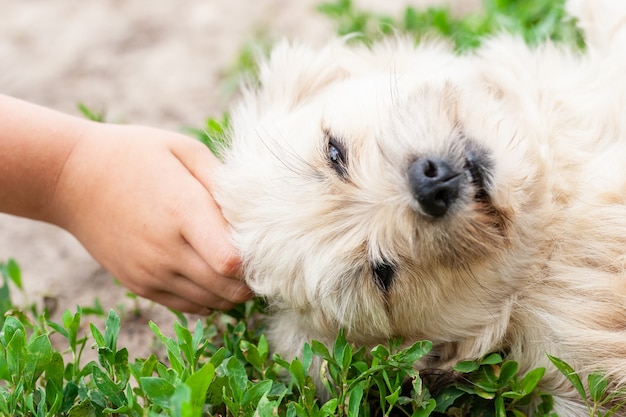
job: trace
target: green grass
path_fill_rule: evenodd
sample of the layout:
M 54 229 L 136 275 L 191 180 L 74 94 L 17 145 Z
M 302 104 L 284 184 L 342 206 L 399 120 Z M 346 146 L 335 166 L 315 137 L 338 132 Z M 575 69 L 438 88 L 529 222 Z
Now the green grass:
M 505 360 L 498 352 L 479 360 L 460 363 L 440 381 L 439 387 L 431 393 L 412 364 L 428 353 L 432 344 L 423 340 L 403 349 L 398 339 L 369 350 L 350 345 L 340 333 L 332 347 L 314 341 L 304 346 L 300 358 L 289 361 L 270 353 L 263 326 L 264 304 L 259 300 L 250 301 L 227 313 L 215 313 L 204 320 L 189 324 L 184 315 L 174 313 L 179 321 L 166 333 L 154 322 L 149 325 L 155 341 L 166 353 L 166 360 L 154 356 L 129 360 L 129 351 L 117 342 L 124 322 L 115 310 L 105 314 L 99 304 L 65 311 L 59 322 L 51 321 L 48 314 L 33 305 L 17 306 L 11 300 L 12 291 L 22 291 L 20 267 L 13 259 L 0 264 L 0 416 L 105 416 L 109 415 L 197 417 L 202 416 L 404 416 L 526 416 L 531 398 L 540 399 L 534 403 L 536 416 L 552 416 L 552 397 L 536 390 L 545 370 L 540 368 L 519 376 L 517 363 Z M 476 48 L 484 38 L 502 30 L 520 34 L 532 45 L 550 39 L 583 48 L 585 43 L 571 21 L 564 22 L 562 2 L 543 0 L 486 0 L 484 12 L 460 18 L 439 7 L 423 11 L 407 8 L 401 16 L 389 17 L 355 9 L 350 0 L 321 4 L 318 10 L 335 22 L 340 35 L 358 33 L 352 41 L 369 43 L 398 32 L 413 35 L 416 41 L 433 34 L 451 39 L 460 53 Z M 589 391 L 585 391 L 579 376 L 563 361 L 552 357 L 553 363 L 568 379 L 587 403 L 590 416 L 611 415 L 612 411 L 600 411 L 603 405 L 622 407 L 601 376 L 593 373 L 588 380 Z M 228 115 L 208 119 L 201 128 L 186 130 L 214 150 L 228 140 Z M 256 68 L 251 47 L 246 47 L 234 67 L 236 73 L 254 79 Z M 80 104 L 81 111 L 90 119 L 102 121 L 105 115 Z M 323 387 L 316 387 L 313 377 L 321 373 L 312 363 L 323 361 Z M 97 360 L 83 360 L 83 352 L 93 346 L 97 351 Z M 105 321 L 103 326 L 94 325 L 90 319 L 95 314 Z M 322 402 L 316 399 L 321 394 L 329 400 Z
M 249 416 L 255 415 L 306 416 L 375 416 L 398 412 L 402 415 L 426 416 L 445 411 L 454 403 L 456 409 L 469 411 L 477 407 L 505 411 L 527 401 L 544 371 L 539 370 L 519 379 L 515 373 L 517 366 L 512 362 L 503 362 L 499 355 L 491 355 L 482 361 L 461 363 L 456 371 L 466 382 L 452 385 L 433 397 L 425 387 L 412 365 L 432 348 L 429 342 L 419 342 L 401 350 L 399 341 L 393 340 L 386 346 L 380 345 L 368 351 L 353 346 L 340 334 L 333 346 L 327 347 L 316 341 L 304 346 L 301 358 L 288 361 L 271 354 L 261 326 L 254 317 L 263 312 L 263 306 L 258 300 L 249 302 L 228 313 L 220 313 L 190 325 L 183 319 L 174 326 L 175 337 L 166 337 L 155 323 L 150 323 L 154 336 L 167 351 L 167 361 L 159 361 L 155 355 L 130 361 L 128 350 L 117 343 L 122 324 L 119 315 L 113 310 L 108 313 L 103 330 L 89 322 L 89 333 L 83 333 L 85 314 L 80 307 L 75 311 L 65 310 L 59 323 L 49 320 L 46 313 L 32 308 L 22 310 L 10 302 L 9 282 L 19 287 L 19 268 L 14 260 L 0 265 L 3 278 L 3 324 L 0 333 L 0 414 L 18 416 L 93 416 L 114 415 L 193 416 L 216 415 Z M 318 392 L 313 379 L 313 358 L 324 360 L 327 377 L 323 389 L 331 399 L 322 404 L 316 400 Z M 97 360 L 83 363 L 83 352 L 93 345 L 97 350 Z M 52 335 L 62 338 L 61 351 L 52 346 Z
M 369 44 L 383 37 L 396 34 L 407 34 L 414 37 L 417 42 L 426 36 L 434 36 L 447 38 L 453 41 L 458 51 L 470 50 L 480 46 L 482 40 L 497 33 L 504 32 L 521 35 L 529 44 L 534 45 L 549 39 L 556 42 L 565 42 L 582 48 L 584 44 L 582 36 L 571 19 L 566 19 L 562 0 L 484 0 L 484 10 L 460 18 L 453 15 L 448 9 L 440 7 L 432 7 L 422 11 L 408 6 L 400 17 L 390 17 L 356 9 L 351 0 L 339 0 L 321 4 L 317 9 L 334 21 L 339 35 L 358 34 L 351 39 Z
M 123 322 L 114 310 L 109 311 L 102 329 L 86 320 L 86 312 L 79 306 L 76 311 L 66 310 L 58 323 L 49 319 L 47 313 L 32 306 L 22 309 L 11 302 L 11 288 L 21 288 L 19 265 L 13 260 L 0 264 L 3 323 L 0 332 L 0 416 L 104 416 L 108 415 L 193 417 L 208 416 L 382 416 L 386 415 L 427 416 L 524 416 L 533 395 L 541 400 L 535 408 L 535 416 L 551 416 L 552 398 L 536 390 L 545 370 L 541 367 L 519 377 L 517 362 L 503 360 L 501 355 L 494 353 L 480 360 L 460 362 L 450 374 L 449 382 L 431 394 L 412 365 L 431 350 L 431 342 L 421 341 L 402 349 L 399 339 L 367 350 L 348 344 L 340 333 L 333 346 L 325 346 L 315 340 L 304 346 L 300 358 L 289 361 L 271 353 L 258 316 L 264 313 L 264 305 L 258 300 L 250 301 L 227 313 L 216 313 L 206 319 L 190 324 L 181 314 L 174 326 L 174 337 L 165 336 L 156 323 L 149 324 L 155 339 L 166 352 L 167 360 L 159 360 L 155 355 L 130 361 L 128 349 L 117 344 Z M 600 416 L 601 406 L 609 404 L 616 410 L 623 404 L 614 404 L 618 394 L 610 392 L 605 379 L 594 373 L 589 378 L 589 396 L 585 391 L 578 375 L 562 360 L 550 358 L 587 401 L 591 416 Z M 324 387 L 316 387 L 313 377 L 319 370 L 312 366 L 315 360 L 323 361 Z M 83 354 L 88 347 L 97 349 L 97 360 L 84 363 Z M 320 391 L 330 400 L 322 403 L 316 399 Z M 91 309 L 92 314 L 104 314 L 101 310 Z

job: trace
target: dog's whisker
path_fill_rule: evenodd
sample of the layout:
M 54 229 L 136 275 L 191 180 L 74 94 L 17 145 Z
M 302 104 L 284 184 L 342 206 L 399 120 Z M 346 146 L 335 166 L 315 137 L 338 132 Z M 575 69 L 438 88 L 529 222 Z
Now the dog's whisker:
M 316 167 L 307 161 L 294 150 L 284 138 L 280 141 L 273 139 L 272 135 L 265 131 L 264 134 L 257 132 L 258 139 L 275 159 L 277 161 L 285 168 L 293 173 L 298 178 L 302 177 L 316 179 L 319 177 L 314 174 L 317 170 Z M 287 151 L 286 156 L 281 155 L 273 149 L 279 149 L 284 153 L 283 151 Z

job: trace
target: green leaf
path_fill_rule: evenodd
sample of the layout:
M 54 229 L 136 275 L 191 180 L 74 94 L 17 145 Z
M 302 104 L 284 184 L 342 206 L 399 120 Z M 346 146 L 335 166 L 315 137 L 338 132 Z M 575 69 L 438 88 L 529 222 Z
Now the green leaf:
M 597 403 L 601 401 L 605 396 L 607 391 L 608 383 L 606 377 L 598 373 L 595 372 L 588 375 L 588 386 L 590 395 L 593 401 Z
M 346 345 L 342 352 L 341 353 L 341 357 L 336 359 L 341 363 L 342 370 L 346 371 L 349 369 L 352 362 L 353 354 L 353 346 L 349 344 L 346 344 Z
M 504 398 L 501 396 L 497 396 L 495 399 L 494 403 L 495 411 L 495 416 L 498 417 L 506 417 L 506 408 L 504 402 Z
M 376 346 L 370 350 L 370 355 L 371 353 L 372 357 L 376 358 L 381 361 L 386 361 L 389 357 L 390 354 L 388 349 L 384 346 L 382 345 L 378 345 Z
M 55 351 L 51 353 L 50 359 L 45 369 L 45 377 L 47 381 L 46 386 L 47 389 L 53 387 L 60 392 L 63 390 L 63 377 L 64 363 L 62 355 L 59 352 Z
M 79 393 L 79 389 L 77 384 L 73 381 L 69 381 L 63 389 L 63 399 L 61 407 L 61 411 L 65 412 L 70 410 L 73 406 L 76 399 Z
M 272 388 L 272 384 L 273 384 L 271 380 L 265 380 L 259 382 L 255 384 L 246 391 L 243 396 L 242 401 L 242 406 L 247 407 L 251 405 L 253 406 L 257 405 L 262 398 L 267 396 Z
M 100 331 L 93 323 L 89 323 L 91 332 L 94 339 L 98 347 L 105 347 L 106 345 L 105 339 Z
M 197 371 L 191 375 L 185 380 L 185 384 L 191 389 L 191 399 L 193 407 L 201 407 L 205 401 L 208 388 L 213 380 L 215 373 L 215 368 L 209 361 Z
M 402 386 L 399 386 L 394 392 L 386 396 L 385 398 L 388 404 L 392 407 L 395 405 L 398 400 L 399 397 L 402 390 Z
M 278 416 L 278 411 L 279 401 L 270 401 L 266 396 L 262 396 L 258 401 L 255 412 L 255 416 Z
M 585 399 L 587 398 L 585 390 L 583 385 L 578 375 L 571 366 L 564 361 L 555 357 L 548 355 L 549 359 L 570 382 L 578 392 L 581 398 Z
M 186 328 L 182 326 L 177 322 L 175 322 L 174 327 L 178 340 L 178 345 L 181 352 L 182 352 L 188 363 L 193 364 L 195 363 L 195 348 L 193 345 L 193 338 L 191 332 Z
M 95 408 L 90 400 L 85 400 L 71 407 L 68 413 L 68 417 L 96 417 L 96 412 Z
M 240 403 L 247 388 L 248 378 L 245 369 L 241 363 L 235 358 L 231 357 L 226 364 L 227 375 L 228 379 L 228 384 L 231 390 L 233 397 Z
M 450 387 L 443 390 L 436 398 L 436 408 L 433 410 L 439 413 L 443 413 L 459 398 L 465 394 L 465 392 L 455 387 Z
M 27 355 L 26 350 L 26 341 L 23 329 L 18 328 L 10 335 L 12 336 L 7 344 L 6 351 L 7 367 L 12 379 L 20 379 L 23 375 L 23 371 Z M 5 323 L 5 326 L 9 322 L 10 316 Z
M 216 368 L 218 368 L 224 361 L 226 357 L 228 352 L 227 351 L 224 347 L 222 347 L 216 351 L 213 355 L 210 360 L 211 364 Z
M 345 337 L 345 333 L 343 330 L 338 333 L 333 348 L 333 354 L 334 362 L 341 366 L 343 365 L 344 353 L 348 347 L 348 344 Z
M 28 384 L 28 385 L 33 387 L 37 380 L 49 365 L 52 358 L 52 346 L 48 335 L 39 335 L 30 341 L 27 346 L 27 359 L 24 368 L 24 373 L 22 377 Z
M 124 394 L 119 386 L 99 367 L 94 367 L 92 370 L 92 378 L 98 389 L 98 391 L 90 391 L 90 394 L 97 392 L 103 396 L 116 407 L 122 406 L 125 402 Z
M 479 364 L 475 361 L 462 361 L 458 363 L 452 368 L 456 371 L 463 373 L 470 373 L 475 371 L 479 368 Z
M 143 391 L 146 395 L 154 404 L 164 408 L 169 408 L 169 401 L 175 390 L 175 388 L 171 383 L 164 379 L 159 377 L 144 377 L 140 379 L 140 385 Z
M 490 354 L 484 358 L 480 361 L 480 365 L 494 365 L 502 363 L 503 360 L 500 354 L 496 353 L 492 353 L 494 354 Z
M 21 331 L 23 335 L 25 333 L 25 329 L 22 323 L 13 316 L 8 316 L 3 324 L 2 331 L 0 331 L 0 339 L 5 346 L 8 346 L 9 342 L 13 337 L 16 331 Z
M 165 336 L 154 322 L 150 321 L 149 326 L 153 332 L 166 347 L 168 359 L 173 370 L 179 375 L 183 375 L 184 371 L 184 367 L 181 360 L 181 351 L 179 346 L 174 339 Z
M 261 370 L 263 367 L 265 362 L 261 356 L 256 346 L 252 343 L 246 340 L 242 340 L 240 343 L 240 349 L 243 355 L 247 362 L 251 364 L 255 368 Z
M 330 353 L 327 347 L 319 341 L 313 340 L 311 343 L 311 349 L 314 354 L 323 359 L 328 361 L 332 360 Z
M 205 337 L 205 330 L 203 324 L 201 320 L 197 320 L 192 340 L 192 346 L 196 349 L 194 357 L 194 365 L 196 364 L 204 350 L 205 350 L 209 342 Z
M 311 366 L 313 359 L 313 353 L 310 344 L 306 343 L 304 344 L 302 351 L 302 366 L 305 373 L 307 373 Z M 259 344 L 261 343 L 260 341 Z
M 553 408 L 553 403 L 554 403 L 552 395 L 548 394 L 544 394 L 540 396 L 541 401 L 537 407 L 535 415 L 540 416 L 548 416 L 553 417 L 553 414 L 550 414 Z
M 336 414 L 336 410 L 338 405 L 338 401 L 337 398 L 333 398 L 329 400 L 320 408 L 321 415 L 324 416 L 333 416 Z
M 115 375 L 117 376 L 117 380 L 119 384 L 124 385 L 129 381 L 130 377 L 130 368 L 128 362 L 128 352 L 127 348 L 122 348 L 116 352 L 114 359 L 114 365 Z
M 72 351 L 76 350 L 78 332 L 80 325 L 82 317 L 82 313 L 80 310 L 73 314 L 68 310 L 65 310 L 62 317 L 62 321 L 65 328 L 67 332 L 67 337 Z
M 78 103 L 77 106 L 82 115 L 89 120 L 97 122 L 104 122 L 106 118 L 106 115 L 104 111 L 98 111 L 100 112 L 94 111 L 92 110 L 83 103 Z
M 155 354 L 151 354 L 149 357 L 141 362 L 141 366 L 139 371 L 139 375 L 136 375 L 136 379 L 139 379 L 141 377 L 145 377 L 152 376 L 153 373 L 159 360 Z
M 305 379 L 305 374 L 303 369 L 302 364 L 298 358 L 294 358 L 292 362 L 290 363 L 289 367 L 289 371 L 292 376 L 294 381 L 301 392 L 306 384 Z
M 518 363 L 514 361 L 508 361 L 501 365 L 500 373 L 497 381 L 500 386 L 504 387 L 509 381 L 512 378 L 517 374 L 518 368 Z
M 348 411 L 348 416 L 356 416 L 360 415 L 359 413 L 364 392 L 362 385 L 357 385 L 349 392 Z
M 420 409 L 416 410 L 412 415 L 412 417 L 427 417 L 431 415 L 431 414 L 435 409 L 437 405 L 435 399 L 431 398 L 428 401 L 422 404 Z
M 410 347 L 404 351 L 400 352 L 399 357 L 400 361 L 412 364 L 416 362 L 422 358 L 429 353 L 432 349 L 432 343 L 429 341 L 418 341 Z
M 105 332 L 104 337 L 106 345 L 112 352 L 116 352 L 117 348 L 117 340 L 121 326 L 120 316 L 114 311 L 116 310 L 111 309 L 105 323 Z
M 180 384 L 175 387 L 175 390 L 170 399 L 170 406 L 172 415 L 179 417 L 201 417 L 201 408 L 194 407 L 191 401 L 191 390 L 184 384 Z
M 22 282 L 21 271 L 19 266 L 16 261 L 11 257 L 4 266 L 4 270 L 9 278 L 18 289 L 22 290 L 23 288 Z
M 521 383 L 521 387 L 524 393 L 529 394 L 533 392 L 543 377 L 545 373 L 545 368 L 537 368 L 530 371 L 522 378 Z

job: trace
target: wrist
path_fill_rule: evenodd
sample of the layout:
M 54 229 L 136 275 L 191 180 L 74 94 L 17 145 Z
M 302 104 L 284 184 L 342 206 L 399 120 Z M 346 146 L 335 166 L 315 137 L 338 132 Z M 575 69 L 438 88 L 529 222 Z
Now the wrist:
M 0 95 L 0 211 L 20 216 L 47 221 L 55 193 L 57 182 L 74 147 L 87 125 L 87 121 L 10 97 Z
M 67 138 L 67 145 L 65 154 L 59 165 L 58 175 L 55 179 L 54 184 L 45 208 L 41 214 L 41 220 L 57 225 L 72 232 L 70 225 L 80 216 L 83 205 L 91 201 L 90 192 L 96 189 L 98 184 L 94 184 L 92 171 L 96 170 L 99 162 L 92 157 L 91 144 L 92 138 L 97 137 L 100 130 L 104 129 L 106 125 L 81 119 L 76 119 L 72 121 L 73 128 L 71 136 Z

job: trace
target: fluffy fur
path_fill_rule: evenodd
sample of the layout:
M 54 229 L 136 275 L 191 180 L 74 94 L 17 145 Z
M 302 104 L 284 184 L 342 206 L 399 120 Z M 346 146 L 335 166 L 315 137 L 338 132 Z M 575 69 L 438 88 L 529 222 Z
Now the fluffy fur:
M 478 358 L 492 351 L 505 351 L 525 371 L 542 366 L 547 369 L 542 388 L 554 394 L 557 413 L 567 417 L 588 415 L 577 393 L 547 359 L 546 353 L 563 359 L 584 375 L 595 370 L 607 373 L 614 387 L 626 384 L 626 2 L 581 0 L 568 3 L 569 10 L 577 16 L 589 42 L 585 54 L 550 44 L 531 49 L 520 40 L 507 35 L 488 41 L 478 52 L 457 56 L 443 43 L 429 42 L 416 46 L 400 39 L 365 48 L 348 48 L 339 41 L 318 49 L 286 42 L 277 46 L 260 70 L 260 88 L 248 89 L 232 115 L 232 143 L 219 176 L 217 198 L 233 230 L 233 238 L 245 261 L 246 280 L 257 293 L 267 299 L 274 312 L 269 334 L 273 348 L 287 358 L 297 355 L 306 340 L 332 342 L 341 327 L 352 342 L 371 346 L 398 335 L 407 341 L 432 340 L 435 352 L 421 366 L 446 368 L 460 360 Z M 459 173 L 456 194 L 446 202 L 445 214 L 433 213 L 420 202 L 411 180 L 411 164 L 420 159 L 445 162 Z

